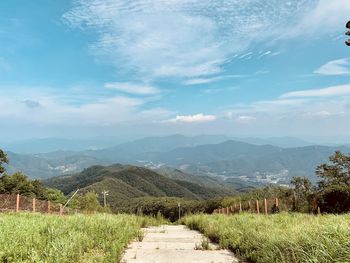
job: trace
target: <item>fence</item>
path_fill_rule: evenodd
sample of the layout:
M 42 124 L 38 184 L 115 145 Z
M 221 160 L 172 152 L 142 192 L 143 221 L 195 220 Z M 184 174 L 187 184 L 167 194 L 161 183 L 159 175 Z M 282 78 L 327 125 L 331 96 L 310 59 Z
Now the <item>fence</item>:
M 221 208 L 215 209 L 213 213 L 224 214 L 230 214 L 239 213 L 244 211 L 259 214 L 265 214 L 265 215 L 282 211 L 291 211 L 293 206 L 293 200 L 287 199 L 283 199 L 276 198 L 272 199 L 254 200 L 243 201 L 238 201 L 232 205 L 228 207 Z M 317 209 L 317 205 L 316 203 L 316 211 Z M 314 212 L 315 208 L 312 208 Z
M 26 211 L 43 213 L 56 214 L 63 215 L 69 212 L 68 208 L 63 210 L 62 204 L 58 204 L 45 200 L 41 200 L 20 195 L 19 194 L 15 195 L 0 194 L 0 212 L 15 212 Z

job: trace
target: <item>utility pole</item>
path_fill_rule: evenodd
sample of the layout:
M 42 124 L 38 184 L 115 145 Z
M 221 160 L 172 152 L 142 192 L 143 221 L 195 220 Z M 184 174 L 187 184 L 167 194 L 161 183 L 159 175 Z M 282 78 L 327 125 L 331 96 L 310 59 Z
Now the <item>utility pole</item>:
M 104 207 L 108 206 L 107 205 L 106 198 L 106 196 L 110 195 L 108 193 L 110 192 L 105 190 L 102 192 L 104 199 Z
M 181 217 L 181 205 L 182 204 L 178 203 L 178 217 L 179 221 Z

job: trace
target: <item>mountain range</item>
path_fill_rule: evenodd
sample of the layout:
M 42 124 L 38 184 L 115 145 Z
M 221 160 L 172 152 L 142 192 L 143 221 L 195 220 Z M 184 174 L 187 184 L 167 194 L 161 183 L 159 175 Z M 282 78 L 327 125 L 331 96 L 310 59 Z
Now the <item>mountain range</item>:
M 328 157 L 336 150 L 340 150 L 346 153 L 350 152 L 350 146 L 321 146 L 311 145 L 289 148 L 266 144 L 255 144 L 229 139 L 225 136 L 215 135 L 192 136 L 174 135 L 173 136 L 145 138 L 102 149 L 78 151 L 57 151 L 48 153 L 32 154 L 21 154 L 8 152 L 10 164 L 7 168 L 9 172 L 20 170 L 33 178 L 47 178 L 58 175 L 78 173 L 84 169 L 94 165 L 109 165 L 117 163 L 141 166 L 165 173 L 167 168 L 176 169 L 180 172 L 193 175 L 223 180 L 238 189 L 269 183 L 288 184 L 292 176 L 306 176 L 316 182 L 314 171 L 317 165 L 328 161 Z
M 165 149 L 171 147 L 174 143 L 178 144 L 174 147 L 192 146 L 204 144 L 217 143 L 229 140 L 234 140 L 259 145 L 264 145 L 268 144 L 280 147 L 299 147 L 312 145 L 315 144 L 298 138 L 290 137 L 274 137 L 268 138 L 246 137 L 235 137 L 220 135 L 208 135 L 186 136 L 175 134 L 175 135 L 160 137 L 138 137 L 142 139 L 135 139 L 135 136 L 129 135 L 118 136 L 100 137 L 78 139 L 74 138 L 69 139 L 65 138 L 50 138 L 28 139 L 9 142 L 5 140 L 0 142 L 2 149 L 16 153 L 27 154 L 48 153 L 58 151 L 74 151 L 95 150 L 108 148 L 115 145 L 128 147 L 141 148 L 147 145 L 157 151 L 161 148 Z M 159 146 L 160 142 L 164 144 L 164 146 Z

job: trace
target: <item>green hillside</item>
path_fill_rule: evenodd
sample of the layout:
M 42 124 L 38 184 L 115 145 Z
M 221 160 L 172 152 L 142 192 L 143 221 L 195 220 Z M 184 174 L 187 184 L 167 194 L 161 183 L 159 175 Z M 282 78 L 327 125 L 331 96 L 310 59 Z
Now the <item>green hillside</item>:
M 81 173 L 56 177 L 43 181 L 48 186 L 57 188 L 68 194 L 79 188 L 83 192 L 92 190 L 99 194 L 104 190 L 109 190 L 108 202 L 113 207 L 117 207 L 121 202 L 130 201 L 130 199 L 144 197 L 175 197 L 194 200 L 201 200 L 226 196 L 235 193 L 232 189 L 222 187 L 218 184 L 214 187 L 202 186 L 209 183 L 204 180 L 202 184 L 199 179 L 198 183 L 190 182 L 179 178 L 175 180 L 160 174 L 152 170 L 146 168 L 128 165 L 115 164 L 110 166 L 93 166 L 82 171 Z

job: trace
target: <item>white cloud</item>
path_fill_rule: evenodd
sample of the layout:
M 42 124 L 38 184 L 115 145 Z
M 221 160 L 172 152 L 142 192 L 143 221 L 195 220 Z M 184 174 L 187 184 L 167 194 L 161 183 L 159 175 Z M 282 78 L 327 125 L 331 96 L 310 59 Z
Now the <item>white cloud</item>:
M 303 117 L 307 119 L 321 118 L 325 118 L 330 116 L 333 115 L 337 114 L 338 113 L 333 113 L 333 114 L 330 112 L 325 110 L 321 110 L 321 111 L 310 112 L 306 112 L 302 114 Z
M 350 95 L 350 84 L 346 84 L 348 85 L 343 85 L 335 86 L 319 89 L 305 90 L 290 92 L 281 95 L 281 98 L 295 98 L 316 97 L 328 97 L 335 96 Z
M 223 65 L 233 58 L 236 53 L 245 54 L 244 58 L 250 58 L 252 54 L 244 52 L 254 43 L 264 43 L 278 37 L 286 30 L 297 22 L 304 14 L 309 12 L 315 6 L 316 0 L 296 0 L 290 1 L 270 0 L 268 4 L 264 1 L 248 1 L 228 0 L 224 3 L 220 1 L 204 0 L 177 0 L 165 1 L 143 0 L 76 0 L 71 10 L 63 15 L 64 20 L 72 27 L 97 31 L 98 38 L 91 46 L 92 50 L 99 56 L 118 67 L 145 75 L 150 78 L 167 77 L 201 77 L 221 73 Z
M 350 59 L 348 58 L 345 58 L 341 59 L 330 61 L 323 65 L 318 69 L 314 71 L 314 73 L 324 75 L 349 75 L 350 73 Z
M 242 116 L 238 116 L 237 119 L 238 122 L 243 123 L 250 123 L 255 121 L 256 119 L 256 117 L 251 116 L 247 116 L 243 115 Z
M 103 125 L 117 125 L 123 123 L 141 123 L 157 121 L 167 118 L 173 113 L 161 108 L 148 108 L 147 105 L 150 100 L 147 98 L 133 98 L 125 96 L 119 96 L 92 98 L 85 102 L 81 102 L 78 104 L 65 101 L 65 99 L 56 94 L 35 90 L 28 88 L 23 89 L 21 92 L 10 93 L 5 96 L 0 96 L 0 104 L 3 108 L 0 112 L 0 120 L 7 124 L 12 123 L 32 124 L 46 126 L 58 125 L 62 128 L 72 126 L 72 127 L 88 125 L 96 126 Z
M 249 52 L 244 54 L 238 57 L 241 59 L 245 59 L 243 58 L 250 59 L 252 57 L 253 53 L 254 52 Z
M 279 37 L 280 39 L 287 38 L 304 37 L 304 40 L 308 39 L 312 39 L 319 38 L 323 36 L 335 35 L 339 35 L 341 33 L 344 38 L 345 24 L 349 19 L 350 7 L 350 1 L 346 0 L 310 0 L 309 3 L 313 6 L 301 15 L 299 21 L 291 26 L 280 32 L 281 36 Z
M 226 79 L 235 78 L 243 78 L 247 76 L 243 75 L 221 75 L 223 76 L 219 76 L 207 78 L 197 78 L 189 79 L 183 82 L 183 84 L 188 85 L 195 85 L 211 83 Z
M 105 86 L 106 88 L 111 89 L 117 90 L 123 92 L 131 94 L 142 95 L 152 95 L 160 93 L 160 90 L 152 86 L 139 84 L 129 83 L 114 82 L 112 83 L 106 83 Z
M 273 53 L 271 51 L 267 51 L 262 53 L 257 57 L 261 58 L 265 56 L 267 56 Z
M 349 105 L 350 97 L 350 85 L 337 86 L 314 90 L 302 90 L 283 94 L 275 99 L 260 101 L 255 101 L 250 103 L 235 105 L 226 110 L 225 114 L 226 118 L 234 128 L 236 132 L 241 132 L 247 134 L 254 134 L 279 135 L 281 134 L 294 136 L 307 134 L 313 136 L 344 134 L 350 129 L 350 109 Z M 244 124 L 249 123 L 249 128 L 250 129 Z
M 202 113 L 198 113 L 200 114 L 190 115 L 179 115 L 172 119 L 170 119 L 164 122 L 177 123 L 198 123 L 215 121 L 216 120 L 216 116 L 212 115 L 205 115 Z

